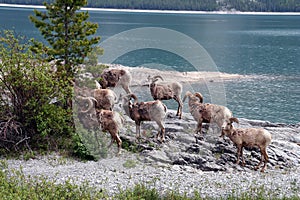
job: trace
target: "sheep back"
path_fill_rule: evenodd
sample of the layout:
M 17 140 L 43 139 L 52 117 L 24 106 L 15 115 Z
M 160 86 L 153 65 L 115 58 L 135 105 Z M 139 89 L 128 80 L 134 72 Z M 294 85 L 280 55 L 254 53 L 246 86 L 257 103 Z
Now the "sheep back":
M 145 103 L 143 102 L 137 103 L 132 106 L 132 110 L 130 113 L 130 117 L 135 121 L 160 121 L 165 118 L 166 112 L 166 107 L 162 102 L 157 100 L 158 101 L 154 101 Z
M 126 72 L 125 70 L 121 69 L 112 69 L 108 70 L 105 70 L 100 76 L 99 82 L 103 89 L 104 88 L 111 87 L 115 87 L 120 79 Z
M 97 89 L 95 90 L 94 91 L 94 97 L 97 101 L 96 108 L 99 109 L 111 110 L 113 109 L 116 98 L 116 97 L 115 93 L 111 90 L 107 89 Z
M 102 111 L 98 112 L 99 114 L 99 120 L 101 125 L 101 129 L 104 131 L 111 131 L 116 133 L 122 128 L 124 121 L 124 120 L 118 112 L 106 110 L 101 110 Z
M 202 117 L 203 121 L 203 122 L 210 123 L 216 123 L 221 127 L 226 119 L 230 119 L 228 118 L 232 117 L 232 113 L 227 107 L 219 105 L 211 104 L 201 104 L 204 106 L 199 106 L 199 115 Z
M 151 87 L 150 90 L 151 90 L 151 94 L 154 100 L 168 100 L 173 98 L 174 94 L 173 90 L 170 85 L 164 85 L 166 86 L 160 85 L 156 85 L 155 87 Z
M 155 101 L 156 100 L 168 100 L 173 98 L 176 96 L 180 98 L 182 91 L 182 87 L 180 83 L 174 82 L 175 83 L 165 84 L 154 84 L 150 86 L 150 90 L 151 94 Z
M 256 146 L 260 147 L 264 147 L 268 146 L 271 142 L 272 137 L 270 133 L 266 130 L 261 128 L 248 128 L 246 129 L 234 129 L 232 133 L 229 136 L 229 137 L 234 143 L 238 145 L 242 145 L 246 147 L 252 147 Z

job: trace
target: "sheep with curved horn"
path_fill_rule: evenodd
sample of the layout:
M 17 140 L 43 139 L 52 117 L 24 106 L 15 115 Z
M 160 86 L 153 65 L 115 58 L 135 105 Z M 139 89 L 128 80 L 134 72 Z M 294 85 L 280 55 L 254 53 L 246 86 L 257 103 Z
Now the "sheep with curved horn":
M 135 121 L 136 127 L 136 137 L 139 138 L 140 136 L 140 126 L 142 121 L 155 121 L 159 127 L 160 128 L 160 132 L 158 132 L 157 137 L 158 138 L 160 134 L 160 141 L 163 142 L 165 141 L 165 133 L 164 120 L 166 116 L 167 108 L 160 100 L 145 102 L 138 102 L 138 100 L 137 96 L 133 94 L 130 94 L 123 97 L 123 107 L 125 111 L 126 114 L 134 121 Z M 131 99 L 134 99 L 134 102 L 131 102 Z
M 107 147 L 110 147 L 113 143 L 115 141 L 117 142 L 118 150 L 118 154 L 122 153 L 121 152 L 121 148 L 122 142 L 119 136 L 119 133 L 122 127 L 123 127 L 124 121 L 123 117 L 117 112 L 109 110 L 99 109 L 95 108 L 97 101 L 95 98 L 91 97 L 84 97 L 78 96 L 77 99 L 79 107 L 79 112 L 78 115 L 79 119 L 85 128 L 90 129 L 94 129 L 94 130 L 100 127 L 102 131 L 106 131 L 110 133 L 111 137 L 111 142 L 109 146 Z M 86 108 L 87 109 L 84 109 L 80 108 L 82 106 Z M 97 140 L 97 136 L 95 132 L 95 134 Z
M 152 77 L 149 74 L 148 79 L 148 80 L 152 82 L 150 84 L 150 88 L 151 96 L 152 96 L 154 100 L 167 100 L 174 99 L 178 104 L 178 106 L 176 116 L 180 116 L 179 117 L 180 120 L 182 116 L 182 113 L 183 103 L 181 99 L 182 89 L 182 85 L 178 82 L 172 82 L 160 83 L 156 83 L 159 79 L 163 80 L 164 79 L 160 76 L 159 75 Z
M 107 69 L 102 72 L 99 78 L 99 82 L 102 88 L 105 89 L 111 87 L 115 87 L 118 85 L 119 85 L 125 90 L 128 95 L 129 93 L 130 95 L 131 91 L 129 87 L 131 83 L 132 78 L 130 73 L 128 70 L 122 69 Z
M 228 123 L 230 118 L 232 117 L 232 113 L 227 107 L 219 105 L 213 104 L 203 103 L 203 98 L 202 94 L 198 92 L 194 93 L 194 94 L 189 91 L 187 91 L 183 99 L 184 102 L 188 97 L 189 101 L 188 102 L 189 110 L 193 117 L 197 123 L 197 127 L 195 131 L 196 144 L 197 142 L 197 134 L 200 133 L 201 135 L 202 127 L 202 123 L 215 123 L 217 124 L 219 128 L 223 127 Z M 222 132 L 220 136 L 224 136 Z

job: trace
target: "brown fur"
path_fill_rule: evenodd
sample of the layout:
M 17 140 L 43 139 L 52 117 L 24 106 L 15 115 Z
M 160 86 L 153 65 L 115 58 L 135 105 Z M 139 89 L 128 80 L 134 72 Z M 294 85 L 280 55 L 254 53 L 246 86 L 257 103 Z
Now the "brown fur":
M 183 100 L 184 102 L 187 97 L 189 98 L 188 106 L 189 104 L 189 110 L 193 117 L 197 122 L 197 126 L 195 131 L 195 135 L 196 143 L 198 142 L 197 135 L 202 133 L 202 123 L 216 123 L 220 129 L 223 126 L 226 121 L 229 121 L 229 118 L 233 116 L 232 115 L 231 111 L 227 108 L 223 106 L 214 104 L 203 103 L 203 97 L 200 93 L 196 92 L 195 95 L 188 91 L 184 97 Z M 223 136 L 223 134 L 220 135 Z
M 116 100 L 116 96 L 112 90 L 106 89 L 95 89 L 93 93 L 94 98 L 97 100 L 96 107 L 97 109 L 112 110 L 113 110 L 114 105 Z
M 91 97 L 82 97 L 78 96 L 77 100 L 79 107 L 78 117 L 80 121 L 84 127 L 90 130 L 98 131 L 99 127 L 103 130 L 101 131 L 106 131 L 110 133 L 112 139 L 110 144 L 109 147 L 113 144 L 114 141 L 116 141 L 118 146 L 118 154 L 120 154 L 122 141 L 121 140 L 119 136 L 119 132 L 124 122 L 123 118 L 116 112 L 108 110 L 96 109 L 95 110 L 95 105 L 97 101 L 95 98 Z M 97 135 L 95 131 L 95 136 L 98 143 Z M 83 104 L 86 108 L 82 109 Z
M 99 121 L 101 126 L 102 131 L 106 131 L 110 133 L 112 139 L 110 144 L 109 147 L 113 144 L 114 141 L 116 141 L 118 148 L 118 155 L 119 153 L 120 155 L 122 142 L 119 136 L 119 131 L 121 127 L 122 123 L 124 123 L 124 122 L 123 118 L 119 118 L 121 119 L 121 123 L 116 120 L 119 120 L 115 118 L 119 117 L 116 112 L 107 110 L 98 110 L 97 112 Z
M 269 158 L 266 149 L 267 147 L 271 142 L 272 137 L 270 133 L 266 130 L 261 128 L 255 128 L 239 129 L 235 129 L 232 124 L 233 122 L 237 122 L 239 121 L 235 118 L 230 118 L 230 123 L 228 123 L 226 127 L 222 130 L 225 135 L 229 137 L 232 142 L 236 144 L 237 148 L 237 160 L 236 164 L 239 164 L 240 158 L 241 156 L 242 160 L 242 165 L 245 165 L 245 161 L 243 155 L 243 147 L 257 147 L 260 149 L 261 155 L 261 159 L 259 163 L 255 168 L 256 171 L 262 163 L 263 162 L 265 163 L 264 164 L 261 170 L 263 173 L 269 160 Z
M 157 138 L 160 134 L 161 138 L 161 142 L 165 142 L 165 130 L 163 122 L 164 117 L 165 119 L 167 109 L 165 105 L 160 101 L 159 100 L 147 102 L 138 102 L 136 95 L 132 94 L 128 95 L 130 96 L 123 97 L 124 102 L 123 105 L 124 109 L 126 113 L 131 119 L 135 121 L 136 127 L 136 137 L 139 138 L 140 136 L 140 125 L 142 121 L 155 121 L 160 128 L 160 132 L 157 134 Z M 132 103 L 130 98 L 134 98 L 134 102 Z
M 102 72 L 99 78 L 99 82 L 102 88 L 104 89 L 114 87 L 116 87 L 119 82 L 120 82 L 121 78 L 125 76 L 127 72 L 128 73 L 129 73 L 122 69 L 110 69 Z M 124 90 L 128 93 L 130 93 L 129 85 L 131 80 L 131 75 L 128 74 L 127 77 L 128 80 L 123 80 L 125 81 L 121 84 Z M 126 81 L 126 85 L 125 83 Z
M 182 86 L 181 84 L 177 82 L 167 83 L 155 83 L 158 81 L 158 77 L 159 78 L 163 80 L 164 79 L 160 76 L 154 76 L 152 79 L 149 75 L 148 80 L 152 81 L 150 85 L 150 91 L 152 96 L 154 100 L 168 100 L 173 99 L 178 103 L 178 107 L 176 115 L 177 117 L 178 115 L 180 120 L 182 116 L 183 101 L 182 103 L 181 96 L 182 90 Z

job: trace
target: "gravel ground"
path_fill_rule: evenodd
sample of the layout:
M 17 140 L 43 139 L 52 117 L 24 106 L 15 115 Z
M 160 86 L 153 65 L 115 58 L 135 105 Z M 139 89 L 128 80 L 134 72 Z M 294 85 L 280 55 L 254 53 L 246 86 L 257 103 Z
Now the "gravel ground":
M 107 191 L 110 196 L 122 190 L 128 188 L 133 188 L 136 183 L 146 184 L 150 187 L 154 187 L 162 193 L 172 190 L 191 195 L 196 191 L 203 197 L 211 197 L 216 198 L 221 197 L 225 198 L 229 195 L 234 194 L 250 193 L 254 194 L 260 192 L 264 189 L 266 194 L 271 194 L 271 197 L 276 197 L 280 198 L 285 197 L 299 195 L 300 191 L 300 169 L 267 169 L 265 174 L 257 171 L 242 171 L 231 169 L 225 172 L 205 172 L 186 166 L 172 165 L 156 166 L 144 163 L 142 155 L 134 154 L 130 154 L 125 152 L 119 157 L 114 157 L 97 161 L 81 162 L 61 157 L 57 155 L 52 155 L 26 161 L 22 160 L 7 160 L 9 169 L 20 169 L 21 166 L 24 174 L 32 176 L 46 176 L 59 182 L 63 182 L 69 179 L 79 184 L 86 181 L 92 186 Z

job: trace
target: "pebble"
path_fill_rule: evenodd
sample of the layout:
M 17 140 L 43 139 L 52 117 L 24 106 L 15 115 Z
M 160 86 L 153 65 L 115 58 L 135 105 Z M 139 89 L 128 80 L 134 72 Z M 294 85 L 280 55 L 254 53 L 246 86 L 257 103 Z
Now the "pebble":
M 205 172 L 188 166 L 174 165 L 159 167 L 141 162 L 136 158 L 141 155 L 125 153 L 120 156 L 104 159 L 97 161 L 82 162 L 61 157 L 57 155 L 49 155 L 26 161 L 20 160 L 6 160 L 9 170 L 14 169 L 22 169 L 23 173 L 32 177 L 39 176 L 44 176 L 61 183 L 69 179 L 74 180 L 74 183 L 79 184 L 87 181 L 90 186 L 105 190 L 111 196 L 118 193 L 122 190 L 133 188 L 137 184 L 145 184 L 150 188 L 156 188 L 160 193 L 175 191 L 192 197 L 196 191 L 202 197 L 221 198 L 225 198 L 233 194 L 238 195 L 259 192 L 263 189 L 266 194 L 271 194 L 273 198 L 279 198 L 295 196 L 299 197 L 300 189 L 300 171 L 298 168 L 292 169 L 269 169 L 264 173 L 257 171 L 240 171 L 232 170 L 213 172 Z M 136 165 L 128 169 L 122 165 L 128 160 L 136 160 Z M 53 157 L 60 162 L 53 164 Z

